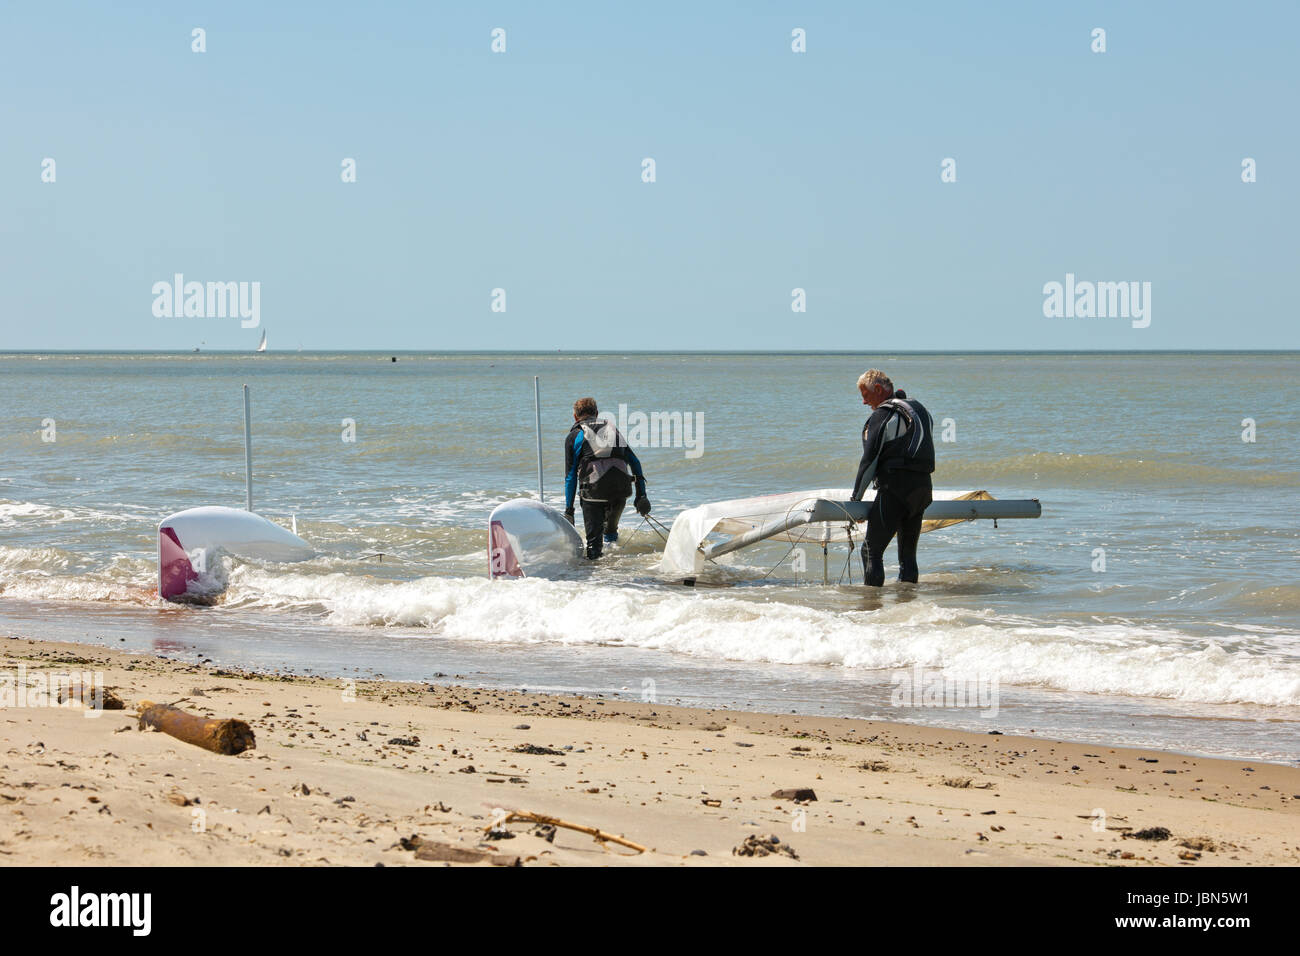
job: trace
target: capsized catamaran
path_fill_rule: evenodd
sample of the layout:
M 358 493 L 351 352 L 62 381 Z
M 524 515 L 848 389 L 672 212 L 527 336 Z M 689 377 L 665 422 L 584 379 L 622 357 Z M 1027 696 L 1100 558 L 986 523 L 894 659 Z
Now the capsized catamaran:
M 541 576 L 571 571 L 585 563 L 585 546 L 582 538 L 568 520 L 555 509 L 545 504 L 541 434 L 540 377 L 533 376 L 534 389 L 538 491 L 538 499 L 515 498 L 498 506 L 489 514 L 487 547 L 489 577 L 493 579 Z
M 868 490 L 862 501 L 852 502 L 850 489 L 825 489 L 759 496 L 705 504 L 680 513 L 674 520 L 659 569 L 666 575 L 695 577 L 707 561 L 769 539 L 818 545 L 824 549 L 833 544 L 861 540 L 875 491 Z M 982 519 L 1038 518 L 1041 514 L 1041 503 L 1036 499 L 998 500 L 984 490 L 958 491 L 935 490 L 933 503 L 927 508 L 921 531 L 926 532 L 968 521 Z M 712 535 L 726 536 L 709 540 Z
M 211 598 L 224 587 L 224 558 L 264 562 L 300 562 L 316 556 L 316 550 L 293 532 L 251 511 L 221 506 L 202 506 L 181 511 L 163 518 L 159 526 L 159 596 L 166 601 L 201 601 Z
M 291 531 L 253 512 L 251 446 L 251 416 L 249 390 L 247 384 L 243 388 L 245 427 L 246 510 L 220 506 L 205 506 L 187 509 L 164 517 L 158 526 L 159 597 L 166 601 L 207 603 L 225 587 L 225 558 L 284 563 L 306 561 L 316 556 L 318 551 L 296 534 L 296 519 Z
M 705 504 L 680 513 L 673 522 L 659 567 L 661 574 L 691 581 L 703 568 L 705 562 L 766 540 L 812 544 L 824 550 L 837 543 L 861 542 L 875 491 L 868 491 L 863 501 L 852 503 L 850 489 L 823 489 L 753 497 Z M 583 539 L 558 511 L 534 499 L 517 498 L 499 505 L 490 515 L 488 534 L 489 574 L 492 578 L 546 577 L 585 566 Z M 970 521 L 1041 517 L 1041 503 L 1036 499 L 996 499 L 985 490 L 953 491 L 936 489 L 933 503 L 927 508 L 921 531 L 927 532 Z
M 824 553 L 832 543 L 861 541 L 875 492 L 869 488 L 862 501 L 852 502 L 852 490 L 839 488 L 784 493 L 709 503 L 681 512 L 673 521 L 658 570 L 691 584 L 706 562 L 768 539 L 820 545 Z M 487 544 L 490 578 L 518 578 L 568 572 L 585 564 L 583 539 L 560 513 L 544 503 L 539 378 L 533 377 L 537 443 L 538 499 L 517 498 L 499 505 L 489 516 Z M 936 490 L 923 518 L 922 533 L 969 521 L 1041 517 L 1039 499 L 996 499 L 985 490 L 954 491 Z
M 497 506 L 489 516 L 488 553 L 489 557 L 489 577 L 494 578 L 542 577 L 571 570 L 584 564 L 584 542 L 573 526 L 555 509 L 535 499 L 516 498 Z

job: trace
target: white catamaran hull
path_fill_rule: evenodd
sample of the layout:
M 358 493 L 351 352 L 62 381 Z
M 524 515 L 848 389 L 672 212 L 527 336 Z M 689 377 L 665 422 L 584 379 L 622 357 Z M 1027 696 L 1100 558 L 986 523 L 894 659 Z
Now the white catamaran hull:
M 317 553 L 308 543 L 290 531 L 250 511 L 219 506 L 205 506 L 181 511 L 164 518 L 159 526 L 159 597 L 169 601 L 186 600 L 193 597 L 209 597 L 219 589 L 222 558 L 227 556 L 245 560 L 275 562 L 294 562 L 308 560 Z
M 488 552 L 489 556 L 489 573 L 491 578 L 537 576 L 570 570 L 580 565 L 584 559 L 584 542 L 573 526 L 556 510 L 536 500 L 520 498 L 506 502 L 494 509 L 489 518 Z

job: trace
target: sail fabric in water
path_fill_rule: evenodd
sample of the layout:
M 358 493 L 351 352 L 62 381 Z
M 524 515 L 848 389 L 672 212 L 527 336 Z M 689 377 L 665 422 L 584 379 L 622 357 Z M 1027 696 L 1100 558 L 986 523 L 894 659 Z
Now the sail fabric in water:
M 794 492 L 708 503 L 683 512 L 674 520 L 660 567 L 661 572 L 672 575 L 695 574 L 702 569 L 704 558 L 699 548 L 711 534 L 734 537 L 786 518 L 795 519 L 792 527 L 771 536 L 771 540 L 808 543 L 819 545 L 847 541 L 851 529 L 855 540 L 860 540 L 865 529 L 850 522 L 846 513 L 843 521 L 799 523 L 799 515 L 808 513 L 818 501 L 847 503 L 852 496 L 852 489 L 838 488 Z M 961 491 L 935 490 L 935 501 L 956 500 L 993 500 L 987 491 Z M 922 531 L 926 532 L 960 523 L 970 518 L 946 518 L 923 521 Z M 868 490 L 862 500 L 869 502 L 874 498 L 874 490 Z

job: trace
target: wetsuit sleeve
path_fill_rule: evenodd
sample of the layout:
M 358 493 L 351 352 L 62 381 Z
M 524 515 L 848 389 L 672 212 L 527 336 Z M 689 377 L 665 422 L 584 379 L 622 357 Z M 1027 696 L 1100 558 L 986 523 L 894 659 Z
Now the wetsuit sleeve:
M 580 449 L 579 444 L 582 440 L 584 434 L 579 430 L 574 430 L 566 440 L 565 445 L 565 491 L 566 511 L 573 509 L 575 496 L 577 488 L 577 465 L 580 459 Z
M 640 461 L 630 446 L 624 444 L 624 455 L 625 459 L 632 470 L 635 478 L 635 493 L 638 498 L 645 497 L 646 493 L 644 475 Z
M 864 429 L 863 453 L 850 501 L 859 501 L 874 478 L 878 464 L 882 441 L 884 426 L 891 416 L 887 410 L 876 410 L 869 418 Z

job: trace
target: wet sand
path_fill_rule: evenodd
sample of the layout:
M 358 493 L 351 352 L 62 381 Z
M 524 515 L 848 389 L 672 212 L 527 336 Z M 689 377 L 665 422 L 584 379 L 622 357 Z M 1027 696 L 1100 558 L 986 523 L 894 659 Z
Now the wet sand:
M 0 862 L 6 865 L 449 865 L 445 859 L 530 865 L 1295 865 L 1300 863 L 1300 768 L 844 718 L 748 713 L 437 685 L 248 674 L 100 647 L 10 637 L 0 641 L 0 674 L 53 675 L 96 671 L 126 706 L 88 716 L 81 706 L 4 706 L 0 715 Z M 244 719 L 256 734 L 256 747 L 237 756 L 220 756 L 138 726 L 135 704 L 142 700 L 172 703 L 200 716 Z M 509 810 L 530 811 L 615 834 L 648 848 L 643 854 L 563 827 L 553 832 L 527 822 L 499 823 Z M 786 789 L 814 791 L 815 801 L 772 795 Z M 732 852 L 758 844 L 758 856 Z

